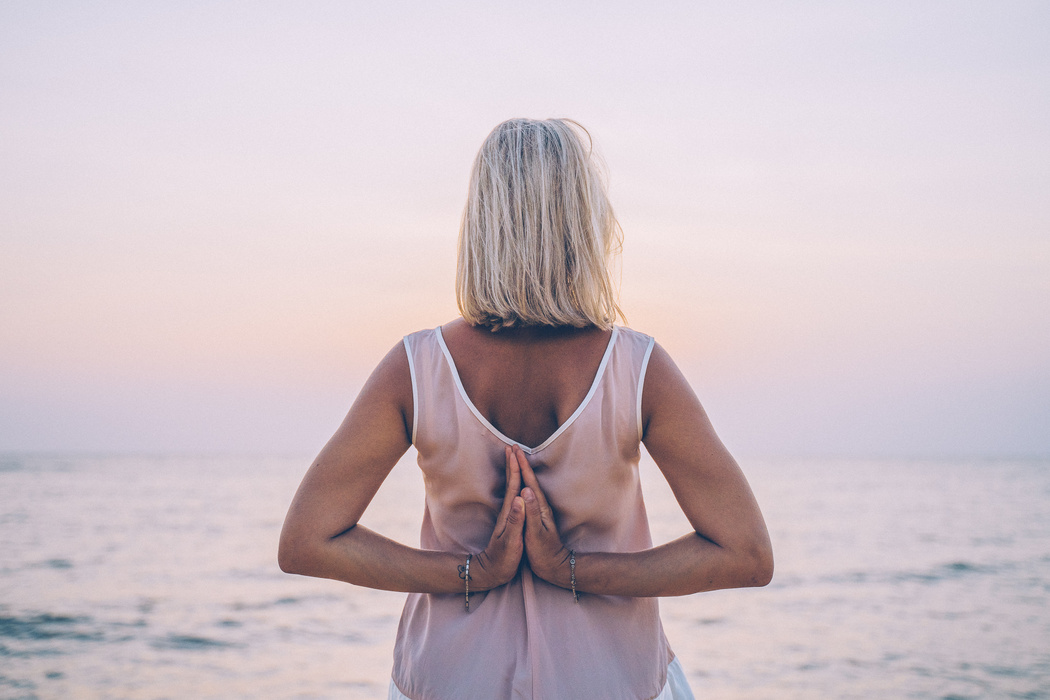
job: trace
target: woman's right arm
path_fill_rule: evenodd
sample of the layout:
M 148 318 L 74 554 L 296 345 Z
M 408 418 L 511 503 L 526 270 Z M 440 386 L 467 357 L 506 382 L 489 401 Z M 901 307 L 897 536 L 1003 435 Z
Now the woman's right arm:
M 410 548 L 359 525 L 358 521 L 389 472 L 411 444 L 412 386 L 405 346 L 398 344 L 386 355 L 369 378 L 344 421 L 310 467 L 290 505 L 280 537 L 278 563 L 284 572 L 339 580 L 367 587 L 404 592 L 455 593 L 465 590 L 457 568 L 465 562 L 465 552 L 447 552 Z M 471 569 L 471 589 L 480 591 L 500 586 L 515 575 L 521 555 L 524 505 L 517 496 L 521 477 L 515 460 L 507 459 L 508 492 L 488 547 L 473 558 Z
M 525 485 L 527 556 L 534 572 L 552 584 L 569 589 L 574 572 L 578 591 L 613 595 L 642 596 L 682 595 L 718 589 L 766 585 L 772 577 L 773 561 L 771 545 L 762 514 L 743 473 L 716 434 L 697 397 L 669 355 L 657 344 L 648 363 L 642 400 L 643 438 L 645 446 L 665 477 L 694 531 L 669 543 L 643 551 L 624 553 L 576 552 L 575 572 L 569 564 L 569 554 L 556 530 L 554 516 L 523 453 L 518 455 Z

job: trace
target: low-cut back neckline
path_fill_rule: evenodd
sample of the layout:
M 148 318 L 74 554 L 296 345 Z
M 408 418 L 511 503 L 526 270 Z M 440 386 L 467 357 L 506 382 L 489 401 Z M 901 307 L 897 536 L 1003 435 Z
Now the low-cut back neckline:
M 614 326 L 604 353 L 588 392 L 572 414 L 550 435 L 539 446 L 531 447 L 509 437 L 493 425 L 477 407 L 467 393 L 454 360 L 443 337 L 441 328 L 439 325 L 436 329 L 436 336 L 461 398 L 480 423 L 496 437 L 506 444 L 519 447 L 528 454 L 534 454 L 546 448 L 567 430 L 587 406 L 598 387 L 608 364 L 620 328 Z

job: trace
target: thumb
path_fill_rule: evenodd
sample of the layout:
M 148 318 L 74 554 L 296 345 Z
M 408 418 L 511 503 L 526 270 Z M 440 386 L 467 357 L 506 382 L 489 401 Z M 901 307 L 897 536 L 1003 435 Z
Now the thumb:
M 534 492 L 529 486 L 522 490 L 522 494 L 521 498 L 524 503 L 526 518 L 526 525 L 529 530 L 543 527 L 543 521 L 541 507 L 539 502 Z
M 513 499 L 506 523 L 506 531 L 515 534 L 520 534 L 526 522 L 526 506 L 521 496 L 517 496 Z

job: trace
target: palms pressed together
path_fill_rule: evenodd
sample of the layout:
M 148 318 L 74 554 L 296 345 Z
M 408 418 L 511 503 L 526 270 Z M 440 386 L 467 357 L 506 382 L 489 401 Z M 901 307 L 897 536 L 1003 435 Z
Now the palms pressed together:
M 558 532 L 551 509 L 523 452 L 518 446 L 505 449 L 507 490 L 490 541 L 484 550 L 475 556 L 477 567 L 469 576 L 474 588 L 482 591 L 508 583 L 516 574 L 524 556 L 534 574 L 553 584 L 565 587 L 570 573 L 564 571 L 570 558 Z

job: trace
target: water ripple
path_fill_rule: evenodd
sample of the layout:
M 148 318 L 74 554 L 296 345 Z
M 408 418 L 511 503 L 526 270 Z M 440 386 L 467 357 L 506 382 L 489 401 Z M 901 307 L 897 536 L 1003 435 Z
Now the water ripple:
M 161 649 L 198 651 L 211 649 L 235 647 L 240 645 L 229 642 L 195 635 L 177 634 L 169 634 L 164 637 L 154 640 L 151 644 L 154 648 Z
M 89 616 L 78 616 L 58 615 L 47 613 L 42 613 L 23 617 L 0 616 L 0 637 L 29 640 L 68 639 L 82 641 L 102 641 L 105 637 L 100 631 L 94 630 L 85 631 L 82 626 L 93 622 Z

